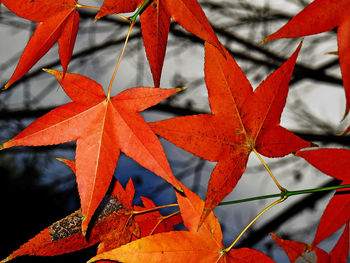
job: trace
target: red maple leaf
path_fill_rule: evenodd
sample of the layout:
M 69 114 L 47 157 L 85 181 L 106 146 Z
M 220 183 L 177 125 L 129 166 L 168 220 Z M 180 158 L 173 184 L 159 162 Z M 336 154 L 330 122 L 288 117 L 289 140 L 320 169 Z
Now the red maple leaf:
M 194 34 L 200 38 L 212 44 L 218 48 L 223 52 L 222 47 L 197 0 L 160 0 L 153 0 L 140 16 L 143 40 L 145 47 L 146 53 L 150 66 L 154 81 L 155 87 L 159 87 L 161 74 L 166 48 L 171 18 L 188 31 Z M 109 0 L 105 0 L 99 12 L 95 17 L 98 19 L 108 14 L 133 11 L 145 1 L 143 0 L 119 1 Z
M 36 29 L 31 38 L 28 42 L 23 52 L 16 68 L 10 79 L 5 86 L 5 90 L 32 68 L 34 64 L 46 54 L 57 41 L 59 46 L 59 54 L 64 74 L 67 70 L 68 64 L 71 58 L 78 29 L 79 23 L 79 15 L 76 9 L 77 0 L 15 0 L 3 0 L 2 2 L 6 7 L 19 16 L 32 21 L 39 22 L 39 24 Z
M 349 14 L 350 10 L 350 2 L 347 0 L 315 0 L 308 6 L 295 16 L 289 22 L 276 32 L 263 40 L 268 41 L 281 38 L 287 38 L 298 37 L 316 34 L 323 32 L 329 31 L 337 27 L 338 48 L 339 62 L 342 75 L 346 98 L 346 106 L 345 115 L 347 115 L 350 109 L 350 52 L 349 54 L 350 46 L 350 40 L 349 36 L 350 30 L 350 18 Z
M 343 182 L 341 184 L 350 184 L 350 150 L 344 149 L 314 149 L 316 150 L 303 151 L 299 151 L 295 154 L 301 157 L 318 169 L 324 173 L 337 179 Z M 337 190 L 333 197 L 329 202 L 321 218 L 313 244 L 316 245 L 336 231 L 340 228 L 347 222 L 350 220 L 350 215 L 349 211 L 350 207 L 350 196 L 346 190 Z
M 166 180 L 178 189 L 178 182 L 173 175 L 159 140 L 138 112 L 156 104 L 160 101 L 181 90 L 176 88 L 170 90 L 146 87 L 129 89 L 112 98 L 107 98 L 101 86 L 93 80 L 80 75 L 67 73 L 62 81 L 62 73 L 52 70 L 47 70 L 59 80 L 64 90 L 73 101 L 53 110 L 40 118 L 11 140 L 3 144 L 0 148 L 7 148 L 18 145 L 35 146 L 57 144 L 77 140 L 76 153 L 76 174 L 82 210 L 84 218 L 82 226 L 85 232 L 92 216 L 105 194 L 113 175 L 120 152 L 120 150 L 143 166 Z
M 296 51 L 283 65 L 266 79 L 254 92 L 249 82 L 239 67 L 230 55 L 226 51 L 226 58 L 214 47 L 206 42 L 205 49 L 205 73 L 209 99 L 212 114 L 205 114 L 181 117 L 150 123 L 151 128 L 158 134 L 178 146 L 202 158 L 218 163 L 213 171 L 209 182 L 204 213 L 201 222 L 218 203 L 234 188 L 244 171 L 250 151 L 255 150 L 269 157 L 281 157 L 302 148 L 310 146 L 308 142 L 302 140 L 289 131 L 279 125 L 281 114 L 285 104 L 288 91 L 288 84 L 300 47 Z
M 349 224 L 346 224 L 346 226 L 341 237 L 339 239 L 337 243 L 329 254 L 323 250 L 313 245 L 309 245 L 301 242 L 294 241 L 281 239 L 276 234 L 270 233 L 274 240 L 279 246 L 283 248 L 289 259 L 291 263 L 298 262 L 337 263 L 345 263 L 347 260 L 349 248 Z
M 15 251 L 7 258 L 0 262 L 6 262 L 15 258 L 26 255 L 45 256 L 54 256 L 80 250 L 100 242 L 97 253 L 101 253 L 129 242 L 133 234 L 137 234 L 139 230 L 137 223 L 132 219 L 132 211 L 125 207 L 121 201 L 117 196 L 112 194 L 111 196 L 106 196 L 105 201 L 101 206 L 98 215 L 91 223 L 91 230 L 86 238 L 82 233 L 82 227 L 83 216 L 80 209 L 68 216 L 56 222 L 42 231 Z M 112 193 L 118 192 L 118 194 L 122 193 L 133 198 L 134 195 L 132 183 L 130 180 L 125 191 L 117 180 L 115 183 Z M 69 161 L 65 160 L 63 161 L 74 169 Z
M 104 0 L 103 4 L 100 9 L 95 18 L 95 19 L 99 19 L 107 15 L 113 14 L 126 13 L 132 12 L 144 2 L 144 0 L 117 0 L 119 1 L 113 0 Z
M 100 260 L 109 260 L 134 263 L 139 262 L 180 262 L 215 262 L 219 263 L 240 262 L 259 262 L 270 263 L 275 262 L 262 252 L 246 248 L 236 249 L 232 249 L 228 252 L 225 252 L 222 242 L 222 234 L 219 222 L 212 211 L 207 217 L 199 231 L 197 231 L 199 222 L 204 205 L 204 203 L 198 196 L 182 185 L 185 196 L 177 193 L 178 202 L 185 226 L 187 227 L 189 231 L 174 231 L 152 235 L 139 239 L 113 250 L 97 255 L 88 262 L 94 262 Z

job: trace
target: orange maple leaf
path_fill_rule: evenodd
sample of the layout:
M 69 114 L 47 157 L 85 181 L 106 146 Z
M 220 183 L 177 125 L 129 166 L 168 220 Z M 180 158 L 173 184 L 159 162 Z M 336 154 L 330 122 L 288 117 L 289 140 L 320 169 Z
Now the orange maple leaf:
M 91 259 L 89 262 L 94 262 L 100 260 L 109 260 L 134 263 L 139 262 L 170 262 L 206 262 L 210 263 L 239 262 L 259 262 L 272 263 L 274 261 L 261 252 L 251 249 L 246 248 L 238 249 L 232 249 L 226 254 L 222 242 L 222 234 L 219 222 L 212 211 L 208 216 L 197 233 L 197 227 L 204 205 L 204 203 L 198 196 L 182 185 L 186 197 L 177 193 L 178 202 L 185 226 L 187 227 L 189 231 L 175 231 L 157 234 L 142 238 L 112 250 L 98 255 Z
M 284 128 L 280 126 L 280 117 L 285 104 L 288 91 L 288 83 L 291 76 L 300 47 L 295 52 L 283 65 L 266 79 L 254 92 L 249 82 L 239 67 L 226 50 L 226 58 L 214 47 L 206 42 L 205 49 L 205 77 L 212 114 L 204 114 L 181 117 L 150 123 L 151 128 L 158 134 L 178 146 L 202 158 L 218 163 L 212 172 L 208 187 L 205 209 L 200 224 L 209 212 L 217 206 L 227 194 L 231 192 L 244 172 L 250 151 L 255 150 L 268 157 L 281 157 L 302 148 L 310 146 L 310 143 L 303 140 Z
M 281 38 L 290 38 L 311 35 L 329 31 L 337 27 L 338 49 L 339 61 L 341 72 L 343 77 L 343 81 L 346 98 L 346 105 L 345 116 L 349 113 L 350 107 L 350 42 L 349 38 L 350 28 L 350 18 L 349 14 L 350 10 L 350 2 L 347 0 L 315 0 L 308 6 L 295 16 L 289 22 L 276 32 L 264 39 L 264 42 Z
M 76 153 L 76 174 L 78 187 L 84 219 L 82 225 L 83 231 L 87 230 L 88 224 L 94 212 L 105 195 L 113 175 L 120 152 L 120 150 L 143 166 L 166 180 L 179 190 L 178 181 L 173 175 L 159 140 L 138 112 L 156 104 L 160 101 L 182 89 L 166 89 L 143 87 L 129 89 L 112 98 L 107 98 L 101 86 L 89 78 L 76 74 L 67 74 L 62 81 L 62 73 L 54 70 L 46 70 L 59 80 L 64 90 L 73 101 L 53 110 L 40 118 L 11 140 L 3 144 L 0 148 L 7 148 L 18 145 L 35 146 L 57 144 L 77 140 Z
M 23 52 L 16 68 L 10 79 L 6 84 L 4 88 L 6 89 L 32 68 L 35 63 L 46 54 L 55 43 L 57 40 L 59 47 L 59 54 L 64 74 L 66 71 L 71 58 L 78 29 L 79 23 L 79 15 L 76 9 L 77 0 L 15 0 L 3 0 L 2 2 L 6 7 L 19 16 L 32 21 L 39 22 L 39 24 L 36 29 L 31 38 L 28 42 Z
M 196 0 L 179 0 L 175 1 L 171 0 L 155 0 L 143 11 L 140 17 L 143 40 L 147 56 L 153 77 L 155 87 L 159 87 L 161 74 L 166 48 L 171 18 L 188 31 L 194 34 L 200 38 L 212 44 L 223 52 L 222 45 L 218 40 L 202 9 Z M 113 0 L 105 0 L 99 12 L 96 16 L 96 20 L 108 14 L 133 11 L 145 1 L 143 0 L 120 1 L 116 2 Z

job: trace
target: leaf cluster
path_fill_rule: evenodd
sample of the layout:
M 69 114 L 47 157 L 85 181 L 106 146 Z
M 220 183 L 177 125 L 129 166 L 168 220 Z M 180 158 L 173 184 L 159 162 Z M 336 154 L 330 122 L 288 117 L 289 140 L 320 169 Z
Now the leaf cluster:
M 1 262 L 5 262 L 23 255 L 52 256 L 79 250 L 98 244 L 97 255 L 88 261 L 153 262 L 274 262 L 266 254 L 250 248 L 234 248 L 235 244 L 250 226 L 263 214 L 295 193 L 282 186 L 260 156 L 282 158 L 289 154 L 295 154 L 326 174 L 339 180 L 343 186 L 350 184 L 348 177 L 350 153 L 348 149 L 305 149 L 316 145 L 300 138 L 280 124 L 288 94 L 290 82 L 302 42 L 285 62 L 254 89 L 234 59 L 218 39 L 205 14 L 196 0 L 135 0 L 125 1 L 105 0 L 101 8 L 80 5 L 77 0 L 2 0 L 1 3 L 18 16 L 38 23 L 19 60 L 16 69 L 4 88 L 8 88 L 27 73 L 54 45 L 58 43 L 62 72 L 50 69 L 44 69 L 56 78 L 71 102 L 58 107 L 36 120 L 16 136 L 1 145 L 0 150 L 16 146 L 44 146 L 76 141 L 75 161 L 63 160 L 75 173 L 81 205 L 81 209 L 58 221 L 42 231 Z M 207 114 L 190 115 L 150 123 L 146 123 L 139 113 L 187 87 L 168 89 L 159 88 L 171 19 L 204 42 L 205 57 L 204 68 L 205 79 L 211 112 Z M 70 73 L 68 69 L 79 27 L 79 10 L 85 8 L 98 10 L 95 21 L 113 13 L 131 24 L 106 95 L 101 85 L 86 76 Z M 246 169 L 248 159 L 252 151 L 257 156 L 280 191 L 280 198 L 264 209 L 247 225 L 229 247 L 224 248 L 221 227 L 213 211 L 236 186 Z M 312 244 L 280 239 L 274 234 L 270 234 L 276 243 L 285 250 L 291 262 L 301 261 L 322 262 L 346 262 L 349 248 L 349 212 L 350 198 L 340 186 L 325 209 Z M 275 33 L 265 38 L 263 42 L 284 38 L 292 38 L 316 34 L 337 28 L 339 61 L 347 102 L 344 117 L 348 115 L 350 107 L 349 52 L 349 20 L 350 3 L 346 0 L 339 1 L 315 0 Z M 151 199 L 142 198 L 144 207 L 134 206 L 133 201 L 135 190 L 131 180 L 124 188 L 112 177 L 121 152 L 125 154 L 172 185 L 177 198 L 177 203 L 164 206 L 176 206 L 180 210 L 168 215 L 162 215 Z M 153 79 L 154 87 L 132 87 L 111 98 L 111 90 L 119 65 L 127 46 L 128 38 L 139 16 L 143 41 Z M 217 163 L 210 177 L 205 202 L 183 184 L 173 174 L 157 134 L 196 156 Z M 317 245 L 344 226 L 343 233 L 330 253 L 321 250 Z M 175 231 L 174 226 L 182 222 L 187 230 Z M 134 12 L 129 18 L 119 14 Z M 350 131 L 349 126 L 343 134 Z

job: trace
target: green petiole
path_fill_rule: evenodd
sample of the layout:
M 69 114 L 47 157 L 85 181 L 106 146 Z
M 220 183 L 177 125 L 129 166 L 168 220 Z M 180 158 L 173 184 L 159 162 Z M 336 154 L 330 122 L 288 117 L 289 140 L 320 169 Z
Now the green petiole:
M 137 17 L 144 9 L 150 0 L 145 0 L 145 1 L 136 12 L 133 16 L 129 18 L 131 22 L 132 21 L 135 21 Z
M 276 197 L 283 198 L 285 195 L 287 199 L 290 196 L 302 194 L 312 193 L 324 191 L 329 191 L 347 188 L 350 188 L 350 184 L 346 184 L 346 185 L 333 186 L 321 188 L 305 189 L 304 190 L 290 191 L 287 190 L 278 194 L 269 194 L 271 195 L 258 196 L 244 199 L 236 200 L 232 201 L 222 202 L 218 205 L 221 206 L 235 204 L 240 203 L 253 201 L 257 200 L 273 198 L 278 198 Z

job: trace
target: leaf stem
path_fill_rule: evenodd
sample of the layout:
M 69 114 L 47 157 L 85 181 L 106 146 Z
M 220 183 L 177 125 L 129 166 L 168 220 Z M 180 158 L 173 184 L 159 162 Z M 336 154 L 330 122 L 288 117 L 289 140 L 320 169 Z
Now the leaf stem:
M 230 201 L 222 202 L 218 204 L 218 206 L 222 206 L 235 204 L 253 201 L 265 199 L 276 198 L 278 197 L 282 199 L 284 196 L 289 197 L 295 195 L 313 193 L 325 191 L 329 191 L 343 189 L 350 188 L 350 184 L 345 184 L 347 185 L 342 185 L 334 186 L 319 188 L 313 188 L 300 190 L 292 191 L 288 191 L 275 194 L 273 194 L 258 196 L 242 199 Z M 179 204 L 167 204 L 169 205 L 165 205 L 152 208 L 139 211 L 134 211 L 131 213 L 136 214 L 141 214 L 154 211 L 162 208 L 179 206 L 177 205 Z
M 132 21 L 129 28 L 124 44 L 122 51 L 120 55 L 115 69 L 111 80 L 109 84 L 107 96 L 107 100 L 110 100 L 111 88 L 115 78 L 117 72 L 122 58 L 124 54 L 129 37 L 132 29 L 135 23 L 135 21 Z
M 282 202 L 288 198 L 288 197 L 289 196 L 285 195 L 278 200 L 274 202 L 261 211 L 248 225 L 244 228 L 238 236 L 229 247 L 225 249 L 225 252 L 228 253 L 238 241 L 242 236 L 250 227 L 258 218 L 274 206 Z
M 125 21 L 130 21 L 129 18 L 119 14 L 114 13 L 116 14 L 113 14 L 124 20 Z
M 285 192 L 288 190 L 286 189 L 280 185 L 276 178 L 271 171 L 260 155 L 256 150 L 254 147 L 252 149 L 255 154 L 256 154 L 260 161 L 264 166 L 268 172 L 278 188 L 279 188 L 280 191 L 284 193 Z
M 347 188 L 350 188 L 350 183 L 346 185 L 333 186 L 321 188 L 316 188 L 300 190 L 292 191 L 288 191 L 277 194 L 273 194 L 260 196 L 252 197 L 244 199 L 235 200 L 231 201 L 222 202 L 217 206 L 221 206 L 235 204 L 240 203 L 253 201 L 257 200 L 281 197 L 285 195 L 288 197 L 290 196 L 303 194 L 319 192 L 324 191 L 329 191 Z
M 159 206 L 148 209 L 137 211 L 132 211 L 132 214 L 136 215 L 146 213 L 155 211 L 162 208 L 173 207 L 178 206 L 178 204 L 169 204 L 167 205 Z
M 175 212 L 166 216 L 163 216 L 159 218 L 159 220 L 153 228 L 149 235 L 152 235 L 161 222 L 162 222 L 167 219 L 180 213 L 179 209 L 178 211 Z
M 292 191 L 287 191 L 286 194 L 289 198 L 289 196 L 303 194 L 308 193 L 312 193 L 324 191 L 338 190 L 339 189 L 350 188 L 350 184 L 346 184 L 346 185 L 333 186 L 321 188 L 308 189 Z
M 8 257 L 5 259 L 0 261 L 0 263 L 4 263 L 10 261 L 11 259 L 12 258 Z
M 268 199 L 272 198 L 281 197 L 281 196 L 280 192 L 279 194 L 275 194 L 259 196 L 248 198 L 236 200 L 223 202 L 219 203 L 219 205 L 217 206 L 222 206 L 235 204 L 247 202 L 259 200 L 264 199 Z
M 222 206 L 235 204 L 265 199 L 275 198 L 279 197 L 281 200 L 284 196 L 289 197 L 295 195 L 305 194 L 326 191 L 338 190 L 341 189 L 350 188 L 350 184 L 345 184 L 347 185 L 329 186 L 331 187 L 315 188 L 305 189 L 301 190 L 291 191 L 282 192 L 277 194 L 273 194 L 258 196 L 242 199 L 230 201 L 222 202 L 218 204 L 218 206 Z M 155 211 L 156 210 L 163 208 L 172 207 L 178 206 L 178 204 L 167 204 L 169 205 L 165 205 L 154 207 L 152 208 L 139 211 L 134 211 L 132 212 L 134 215 L 146 213 Z M 168 217 L 170 216 L 165 216 Z

